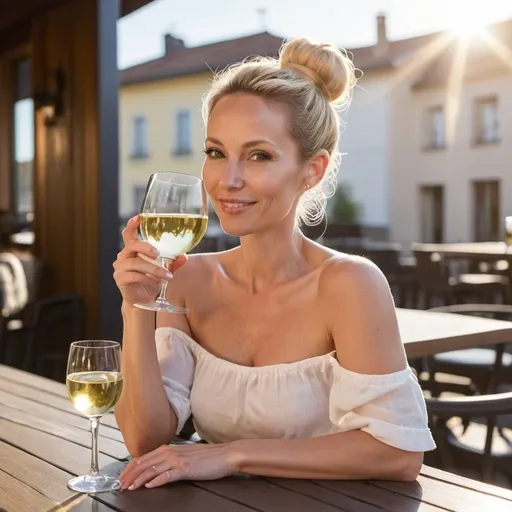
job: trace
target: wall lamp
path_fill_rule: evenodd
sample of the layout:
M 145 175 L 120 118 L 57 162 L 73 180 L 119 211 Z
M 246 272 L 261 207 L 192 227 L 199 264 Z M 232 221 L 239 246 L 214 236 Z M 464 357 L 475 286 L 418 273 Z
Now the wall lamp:
M 53 126 L 57 123 L 58 119 L 64 115 L 65 105 L 64 95 L 65 83 L 64 71 L 59 67 L 57 70 L 53 71 L 52 76 L 53 85 L 51 91 L 42 91 L 34 94 L 34 101 L 36 110 L 42 111 L 44 116 L 44 121 L 46 126 Z

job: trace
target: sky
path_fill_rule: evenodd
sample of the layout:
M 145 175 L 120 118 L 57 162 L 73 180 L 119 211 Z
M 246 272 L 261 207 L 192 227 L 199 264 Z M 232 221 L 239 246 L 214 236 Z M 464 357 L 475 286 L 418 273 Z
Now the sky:
M 325 41 L 349 48 L 374 44 L 376 35 L 376 14 L 382 13 L 386 14 L 388 38 L 394 40 L 450 28 L 461 21 L 490 23 L 512 18 L 512 0 L 213 0 L 154 0 L 147 6 L 118 21 L 118 65 L 121 69 L 138 63 L 156 58 L 163 54 L 163 35 L 168 32 L 183 39 L 188 46 L 192 46 L 241 36 L 266 30 L 280 37 L 305 36 L 317 41 Z M 34 152 L 33 137 L 31 131 L 27 137 L 27 131 L 31 126 L 33 104 L 30 99 L 17 104 L 15 114 L 17 133 L 15 140 L 16 161 L 32 160 Z M 257 9 L 265 9 L 266 13 L 262 18 Z
M 480 21 L 488 23 L 512 18 L 512 0 L 214 0 L 155 0 L 147 6 L 118 21 L 118 64 L 121 69 L 163 55 L 163 35 L 168 32 L 183 39 L 188 46 L 192 46 L 237 37 L 266 29 L 275 35 L 285 37 L 304 36 L 350 48 L 374 44 L 376 34 L 376 15 L 381 12 L 386 13 L 388 37 L 394 40 L 446 29 L 465 21 Z M 265 9 L 266 13 L 263 19 L 257 9 Z

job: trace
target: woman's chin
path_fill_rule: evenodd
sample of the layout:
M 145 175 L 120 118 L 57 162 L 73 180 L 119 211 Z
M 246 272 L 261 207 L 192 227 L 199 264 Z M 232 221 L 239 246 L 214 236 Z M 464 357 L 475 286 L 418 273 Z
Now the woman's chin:
M 241 237 L 254 233 L 256 231 L 246 223 L 234 221 L 231 219 L 224 219 L 220 218 L 220 225 L 223 231 L 226 235 L 240 238 Z

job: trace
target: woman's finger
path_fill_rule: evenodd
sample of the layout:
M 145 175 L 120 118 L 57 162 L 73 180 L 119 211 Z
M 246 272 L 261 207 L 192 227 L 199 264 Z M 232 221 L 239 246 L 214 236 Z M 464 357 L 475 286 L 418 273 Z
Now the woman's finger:
M 172 263 L 170 267 L 171 272 L 174 273 L 184 265 L 185 265 L 189 257 L 185 254 L 181 254 L 176 257 L 176 258 Z
M 131 272 L 135 271 L 144 274 L 154 276 L 160 279 L 170 280 L 173 276 L 169 271 L 156 263 L 141 257 L 134 258 L 130 258 L 116 261 L 114 265 L 116 272 L 126 271 Z
M 119 480 L 123 489 L 125 489 L 132 485 L 137 478 L 149 468 L 157 464 L 162 464 L 165 459 L 161 453 L 150 452 L 153 458 L 147 459 L 143 462 L 135 461 L 130 462 L 121 473 L 119 477 Z
M 173 465 L 168 458 L 161 462 L 155 462 L 154 464 L 148 465 L 145 470 L 138 474 L 133 480 L 132 484 L 128 486 L 128 490 L 135 490 L 162 474 L 171 469 Z
M 142 274 L 137 272 L 120 272 L 116 271 L 114 274 L 114 279 L 118 286 L 122 286 L 136 283 L 151 286 L 162 283 L 162 279 L 151 275 Z
M 140 223 L 140 219 L 139 214 L 129 219 L 125 228 L 122 232 L 122 237 L 125 245 L 130 241 L 138 239 L 137 230 Z
M 158 250 L 150 244 L 146 242 L 137 239 L 135 240 L 130 240 L 126 243 L 125 247 L 118 256 L 118 257 L 122 258 L 133 257 L 134 254 L 142 254 L 153 260 L 159 256 Z
M 177 468 L 172 468 L 160 474 L 152 480 L 146 483 L 145 487 L 149 488 L 161 486 L 171 482 L 179 481 L 185 478 L 185 474 L 181 469 Z
M 137 467 L 139 471 L 146 468 L 148 462 L 154 463 L 154 461 L 162 460 L 165 456 L 169 448 L 165 445 L 160 446 L 160 447 L 132 460 L 124 469 L 121 473 L 120 479 L 125 476 L 136 470 Z

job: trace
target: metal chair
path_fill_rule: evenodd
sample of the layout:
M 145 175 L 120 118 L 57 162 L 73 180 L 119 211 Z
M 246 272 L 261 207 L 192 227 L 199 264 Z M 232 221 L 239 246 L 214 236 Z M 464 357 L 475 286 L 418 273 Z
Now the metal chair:
M 512 354 L 507 351 L 507 344 L 500 344 L 492 347 L 465 349 L 436 354 L 425 359 L 425 364 L 429 377 L 424 386 L 429 388 L 433 396 L 437 396 L 444 391 L 451 391 L 466 394 L 483 394 L 495 391 L 498 384 L 512 380 Z M 488 317 L 503 320 L 512 320 L 512 305 L 476 304 L 460 304 L 434 308 L 430 311 Z M 470 387 L 456 384 L 439 384 L 435 378 L 437 373 L 441 373 L 465 377 L 471 379 Z
M 27 333 L 27 339 L 25 353 L 22 367 L 26 371 L 43 375 L 58 380 L 65 380 L 65 366 L 70 342 L 83 339 L 84 335 L 83 306 L 83 299 L 78 295 L 72 294 L 41 299 L 33 304 L 25 329 Z
M 425 455 L 425 463 L 453 472 L 474 467 L 479 469 L 481 481 L 492 482 L 497 468 L 512 482 L 512 444 L 508 442 L 508 448 L 500 453 L 493 451 L 493 441 L 498 417 L 504 415 L 512 413 L 512 392 L 471 397 L 449 398 L 425 398 L 432 432 L 437 445 L 438 449 Z M 447 423 L 449 419 L 458 417 L 465 418 L 486 417 L 486 434 L 483 446 L 474 446 L 457 437 Z
M 424 294 L 427 309 L 431 308 L 433 299 L 440 299 L 443 305 L 451 305 L 468 301 L 468 299 L 484 303 L 494 303 L 497 296 L 501 297 L 501 302 L 506 302 L 508 295 L 509 280 L 505 276 L 494 274 L 469 274 L 463 273 L 456 275 L 451 275 L 447 259 L 441 253 L 419 250 L 415 250 L 414 255 L 416 259 L 416 276 L 420 287 Z

